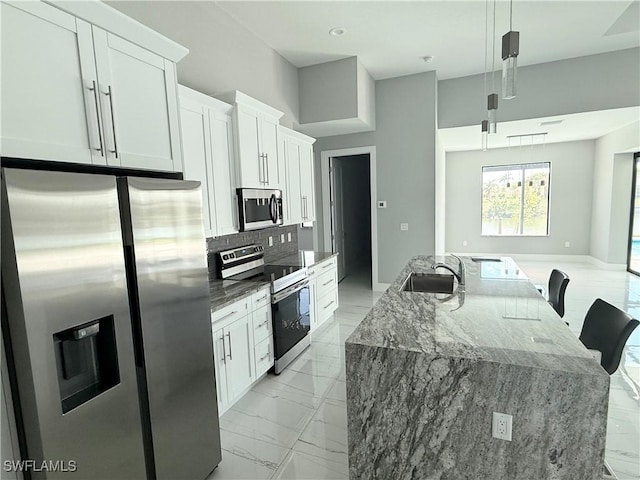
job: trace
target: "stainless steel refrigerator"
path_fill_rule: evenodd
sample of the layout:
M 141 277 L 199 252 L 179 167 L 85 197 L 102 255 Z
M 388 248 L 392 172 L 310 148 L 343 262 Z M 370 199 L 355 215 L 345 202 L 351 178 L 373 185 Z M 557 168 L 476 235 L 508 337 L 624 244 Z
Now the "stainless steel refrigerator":
M 26 478 L 137 479 L 196 480 L 205 479 L 221 460 L 213 357 L 206 253 L 198 182 L 4 168 L 2 172 L 2 327 L 7 351 L 22 459 L 34 461 Z

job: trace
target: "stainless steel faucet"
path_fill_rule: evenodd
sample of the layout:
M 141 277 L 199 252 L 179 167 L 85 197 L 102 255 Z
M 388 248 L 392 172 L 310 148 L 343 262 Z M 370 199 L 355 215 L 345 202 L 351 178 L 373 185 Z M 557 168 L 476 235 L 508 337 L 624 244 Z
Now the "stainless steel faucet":
M 451 272 L 458 281 L 458 284 L 464 286 L 465 284 L 465 267 L 463 261 L 457 256 L 452 254 L 450 255 L 457 259 L 459 263 L 458 266 L 458 271 L 456 272 L 454 268 L 445 263 L 434 263 L 431 267 L 434 271 L 438 268 L 443 268 Z

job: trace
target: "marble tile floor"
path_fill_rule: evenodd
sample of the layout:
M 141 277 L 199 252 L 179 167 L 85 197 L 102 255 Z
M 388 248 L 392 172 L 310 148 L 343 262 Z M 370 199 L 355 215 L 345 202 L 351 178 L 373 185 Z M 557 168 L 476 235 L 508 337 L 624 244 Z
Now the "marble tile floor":
M 346 385 L 344 375 L 344 341 L 382 294 L 371 291 L 367 273 L 346 277 L 339 285 L 340 306 L 333 318 L 313 334 L 311 347 L 279 376 L 268 375 L 221 417 L 222 462 L 207 480 L 258 479 L 294 479 L 298 480 L 347 479 Z M 624 368 L 612 375 L 606 454 L 607 459 L 619 480 L 640 480 L 640 402 L 638 395 L 640 380 L 640 331 L 636 331 L 628 343 L 624 358 Z M 621 271 L 603 271 L 587 263 L 571 262 L 555 263 L 516 260 L 535 284 L 546 284 L 551 268 L 560 268 L 572 278 L 566 293 L 566 319 L 575 335 L 579 335 L 585 313 L 595 298 L 600 297 L 640 318 L 640 278 Z

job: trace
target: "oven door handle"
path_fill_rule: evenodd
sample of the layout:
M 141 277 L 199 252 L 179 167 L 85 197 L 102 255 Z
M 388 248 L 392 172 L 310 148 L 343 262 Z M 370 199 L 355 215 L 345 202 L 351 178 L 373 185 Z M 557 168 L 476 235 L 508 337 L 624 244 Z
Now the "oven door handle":
M 298 283 L 284 290 L 273 295 L 271 303 L 274 304 L 301 290 L 309 285 L 308 279 Z

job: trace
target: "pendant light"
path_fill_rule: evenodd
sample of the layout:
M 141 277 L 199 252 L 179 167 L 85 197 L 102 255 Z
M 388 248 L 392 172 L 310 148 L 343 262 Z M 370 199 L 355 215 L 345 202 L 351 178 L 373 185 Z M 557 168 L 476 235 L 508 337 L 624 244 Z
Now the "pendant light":
M 482 146 L 482 150 L 485 151 L 488 149 L 488 120 L 483 120 L 481 123 L 482 138 L 481 142 Z
M 519 32 L 512 30 L 512 0 L 510 0 L 510 21 L 509 30 L 506 34 L 502 36 L 502 58 L 503 62 L 502 75 L 502 99 L 511 99 L 516 97 L 517 57 L 519 53 Z

